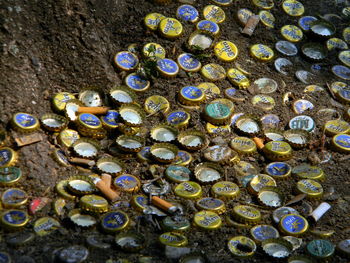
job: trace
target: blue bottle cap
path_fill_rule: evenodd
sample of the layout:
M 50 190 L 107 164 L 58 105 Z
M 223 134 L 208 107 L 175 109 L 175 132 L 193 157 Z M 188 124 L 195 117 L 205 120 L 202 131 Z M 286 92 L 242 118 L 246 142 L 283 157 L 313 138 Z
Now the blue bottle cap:
M 350 69 L 348 67 L 341 65 L 336 65 L 332 67 L 332 71 L 334 75 L 335 74 L 338 77 L 345 80 L 350 80 Z
M 165 58 L 166 59 L 161 59 L 157 61 L 157 68 L 158 70 L 163 76 L 168 77 L 176 76 L 177 75 L 179 71 L 179 67 L 175 61 L 174 60 Z
M 28 223 L 29 220 L 28 215 L 25 211 L 17 210 L 8 210 L 4 212 L 1 217 L 0 220 L 1 225 L 6 229 L 11 230 L 18 229 L 24 226 Z
M 180 55 L 179 56 L 177 60 L 177 61 L 181 69 L 188 72 L 195 72 L 199 71 L 201 67 L 201 62 L 193 55 L 188 53 L 184 53 Z
M 297 236 L 303 234 L 308 230 L 309 226 L 307 220 L 303 217 L 299 215 L 295 214 L 288 214 L 283 217 L 280 221 L 280 230 L 285 233 L 292 236 Z
M 213 36 L 218 35 L 220 31 L 220 27 L 215 22 L 207 20 L 202 20 L 198 22 L 196 26 L 197 28 L 197 30 L 204 31 L 205 31 L 213 35 Z
M 235 96 L 237 92 L 237 89 L 233 88 L 229 88 L 225 89 L 225 93 L 224 91 L 226 97 L 230 99 L 233 99 Z
M 5 252 L 2 252 L 1 250 L 0 255 L 0 262 L 3 263 L 11 263 L 11 259 L 10 255 Z
M 17 130 L 22 132 L 26 132 L 26 131 L 30 132 L 35 130 L 39 128 L 39 122 L 37 118 L 30 114 L 24 113 L 17 113 L 13 116 L 12 123 L 13 127 Z
M 268 164 L 265 169 L 266 173 L 271 176 L 275 178 L 284 178 L 288 177 L 291 173 L 291 167 L 289 164 L 282 162 L 275 162 Z
M 150 82 L 135 73 L 132 73 L 127 76 L 125 80 L 125 83 L 128 87 L 137 92 L 142 92 L 147 90 L 150 86 Z
M 120 114 L 117 111 L 113 110 L 109 110 L 106 115 L 101 117 L 102 122 L 104 125 L 105 126 L 109 128 L 117 128 L 117 127 L 119 124 L 119 118 Z
M 136 55 L 130 52 L 126 51 L 122 51 L 120 52 L 119 52 L 115 55 L 114 60 L 115 65 L 122 70 L 128 71 L 133 70 L 138 66 L 139 60 Z
M 186 5 L 181 5 L 177 10 L 176 15 L 177 13 L 177 18 L 182 20 L 194 23 L 195 22 L 199 19 L 199 13 L 196 8 L 190 5 L 188 5 L 184 4 Z
M 312 23 L 317 20 L 319 20 L 315 17 L 311 16 L 305 16 L 301 17 L 298 21 L 298 24 L 300 28 L 304 31 L 309 31 L 311 28 Z
M 178 110 L 180 111 L 175 111 L 170 113 L 167 117 L 167 123 L 171 125 L 173 125 L 179 128 L 184 127 L 186 127 L 188 124 L 190 117 L 189 113 L 185 112 L 187 111 Z
M 138 191 L 140 187 L 140 183 L 139 179 L 132 175 L 125 174 L 119 176 L 114 179 L 114 186 L 126 192 L 134 192 Z
M 129 218 L 127 214 L 121 211 L 114 211 L 106 214 L 102 217 L 101 221 L 101 225 L 104 231 L 105 231 L 109 233 L 114 233 L 122 230 L 126 228 L 130 222 Z
M 79 115 L 78 118 L 79 125 L 85 127 L 83 128 L 92 129 L 97 129 L 101 128 L 102 124 L 100 120 L 97 116 L 94 115 L 89 113 L 83 113 Z
M 168 166 L 165 172 L 167 179 L 168 179 L 174 182 L 180 183 L 185 182 L 190 180 L 191 171 L 187 168 L 183 166 L 177 165 L 171 165 L 169 166 Z
M 272 238 L 277 238 L 279 237 L 279 233 L 277 229 L 272 226 L 268 225 L 258 225 L 251 228 L 250 232 L 253 237 L 254 240 L 260 242 Z
M 182 104 L 189 105 L 197 105 L 201 103 L 205 98 L 205 95 L 203 91 L 199 88 L 195 86 L 186 86 L 182 88 L 179 95 L 179 99 Z

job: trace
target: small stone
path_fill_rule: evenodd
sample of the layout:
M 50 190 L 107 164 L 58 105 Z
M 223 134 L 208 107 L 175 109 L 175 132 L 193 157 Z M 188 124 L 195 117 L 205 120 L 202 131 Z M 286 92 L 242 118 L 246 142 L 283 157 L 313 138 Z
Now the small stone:
M 165 249 L 165 254 L 168 259 L 177 259 L 181 257 L 190 253 L 191 252 L 191 248 L 185 247 L 178 247 L 166 246 Z

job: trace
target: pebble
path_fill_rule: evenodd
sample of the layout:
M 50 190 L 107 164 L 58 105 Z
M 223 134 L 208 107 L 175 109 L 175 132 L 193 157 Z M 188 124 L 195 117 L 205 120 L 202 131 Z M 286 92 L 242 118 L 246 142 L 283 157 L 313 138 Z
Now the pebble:
M 168 259 L 177 259 L 181 257 L 190 253 L 191 252 L 191 248 L 185 247 L 178 247 L 166 246 L 165 249 L 165 254 Z

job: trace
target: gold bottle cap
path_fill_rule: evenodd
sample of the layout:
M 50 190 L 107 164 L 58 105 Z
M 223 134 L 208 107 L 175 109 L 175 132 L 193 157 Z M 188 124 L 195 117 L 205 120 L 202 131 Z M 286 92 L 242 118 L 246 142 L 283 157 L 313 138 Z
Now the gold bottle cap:
M 174 18 L 165 18 L 161 20 L 159 24 L 159 30 L 162 35 L 167 38 L 172 39 L 177 38 L 181 36 L 183 32 L 183 27 L 181 23 L 181 22 Z
M 18 188 L 10 188 L 8 189 L 2 193 L 1 200 L 1 202 L 4 208 L 16 208 L 26 204 L 28 200 L 28 196 L 26 192 Z
M 346 134 L 337 134 L 339 135 L 335 135 L 332 139 L 332 145 L 335 150 L 340 152 L 349 153 L 350 151 L 350 135 Z
M 66 103 L 67 101 L 75 99 L 75 97 L 73 94 L 66 92 L 62 92 L 55 94 L 53 98 L 52 99 L 52 106 L 56 112 L 63 112 L 66 106 Z
M 283 134 L 285 141 L 289 143 L 293 148 L 298 149 L 304 148 L 309 144 L 311 140 L 311 136 L 310 133 L 305 130 L 301 129 L 292 129 L 284 132 Z
M 217 43 L 214 48 L 214 53 L 218 58 L 219 59 L 225 62 L 231 62 L 237 58 L 238 54 L 238 50 L 237 46 L 233 43 L 229 41 L 221 41 Z
M 96 213 L 102 213 L 107 212 L 109 208 L 108 201 L 104 198 L 100 196 L 91 194 L 92 195 L 86 195 L 80 198 L 79 205 L 80 203 L 80 208 L 84 211 Z
M 102 106 L 103 102 L 103 96 L 104 96 L 103 92 L 100 88 L 96 87 L 86 87 L 88 88 L 83 88 L 79 93 L 78 98 L 85 106 L 90 107 L 98 107 Z
M 257 150 L 256 144 L 255 143 L 252 139 L 245 137 L 235 137 L 235 138 L 231 140 L 230 145 L 231 148 L 240 154 L 252 154 L 256 152 Z
M 64 147 L 68 148 L 72 146 L 79 138 L 80 140 L 80 136 L 78 132 L 74 130 L 70 129 L 65 129 L 61 131 L 57 139 L 58 139 L 59 144 Z
M 277 185 L 275 180 L 271 176 L 264 174 L 257 174 L 259 175 L 255 175 L 249 183 L 249 184 L 248 188 L 250 192 L 254 194 L 258 194 L 261 189 L 268 186 L 276 187 Z
M 318 180 L 323 181 L 325 178 L 325 174 L 322 168 L 304 163 L 293 168 L 292 171 L 293 175 L 295 175 L 299 177 L 301 179 L 307 179 Z
M 265 187 L 261 188 L 258 194 L 258 199 L 259 203 L 269 208 L 276 208 L 282 206 L 284 202 L 285 198 L 282 192 L 276 187 Z
M 265 45 L 261 44 L 256 44 L 250 47 L 250 54 L 255 58 L 262 61 L 269 61 L 273 59 L 274 55 L 274 51 L 269 47 Z
M 227 146 L 223 145 L 215 145 L 209 147 L 204 150 L 203 155 L 204 158 L 209 161 L 221 164 L 227 164 L 234 161 L 238 160 L 238 154 L 232 150 Z
M 293 152 L 291 147 L 287 142 L 279 141 L 273 141 L 266 143 L 263 149 L 263 151 L 267 158 L 268 158 L 273 161 L 282 161 L 291 159 L 293 155 Z
M 196 202 L 196 206 L 197 206 L 199 210 L 205 210 L 214 212 L 218 214 L 221 214 L 225 212 L 226 211 L 225 204 L 222 200 L 213 198 L 211 197 L 206 197 L 201 199 Z
M 271 12 L 264 10 L 263 10 L 259 12 L 259 16 L 260 20 L 266 27 L 270 28 L 274 28 L 276 19 L 275 18 Z
M 175 140 L 177 138 L 178 134 L 178 130 L 174 127 L 170 125 L 166 125 L 163 124 L 159 125 L 158 125 L 151 129 L 150 134 L 151 138 L 155 141 L 164 143 L 165 142 L 171 142 Z
M 302 194 L 306 194 L 308 198 L 313 199 L 318 199 L 322 197 L 323 195 L 323 188 L 321 184 L 316 181 L 309 179 L 304 179 L 297 182 L 297 191 Z
M 216 4 L 223 6 L 227 6 L 232 4 L 233 2 L 233 0 L 212 0 L 212 2 L 214 2 Z
M 162 19 L 167 18 L 163 15 L 158 13 L 151 13 L 147 15 L 146 15 L 144 19 L 144 23 L 147 28 L 153 31 L 157 30 L 160 22 Z
M 222 221 L 220 217 L 217 213 L 210 211 L 203 210 L 199 212 L 197 212 L 194 216 L 194 224 L 199 227 L 206 230 L 214 230 L 220 228 L 222 224 Z
M 258 7 L 264 9 L 268 10 L 273 8 L 274 6 L 274 1 L 272 0 L 252 0 L 253 4 Z
M 303 216 L 296 214 L 288 214 L 284 216 L 280 219 L 279 226 L 280 231 L 284 233 L 285 234 L 293 236 L 298 236 L 302 235 L 307 231 L 309 227 L 309 223 L 308 222 Z
M 157 95 L 154 95 L 149 97 L 145 100 L 144 107 L 146 113 L 151 114 L 155 114 L 159 112 L 161 112 L 165 114 L 169 111 L 170 107 L 170 103 L 169 102 L 165 97 Z
M 245 26 L 247 23 L 250 17 L 254 15 L 254 14 L 251 10 L 244 8 L 237 10 L 237 18 L 239 22 L 242 26 Z
M 245 89 L 249 87 L 250 85 L 250 81 L 243 72 L 235 68 L 232 68 L 227 71 L 227 76 L 229 80 L 232 84 L 236 86 L 240 89 Z
M 261 219 L 261 214 L 259 210 L 253 207 L 245 205 L 237 205 L 233 208 L 232 213 L 233 217 L 239 222 L 247 224 L 257 224 Z
M 26 113 L 19 112 L 19 113 L 14 114 L 11 121 L 12 122 L 12 126 L 16 131 L 21 132 L 32 132 L 39 129 L 40 125 L 40 124 L 37 118 L 30 114 Z
M 114 58 L 114 64 L 120 69 L 126 71 L 131 71 L 136 69 L 139 63 L 139 61 L 138 57 L 134 54 L 128 51 L 121 51 L 116 54 Z
M 298 27 L 294 25 L 286 25 L 282 27 L 281 30 L 280 30 L 283 37 L 284 38 L 288 41 L 293 42 L 299 42 L 303 38 L 303 34 L 302 30 Z
M 217 6 L 213 5 L 207 5 L 203 10 L 203 15 L 205 19 L 216 23 L 219 24 L 225 21 L 226 20 L 226 16 L 224 10 L 221 8 Z
M 166 246 L 177 247 L 183 247 L 187 245 L 188 243 L 187 237 L 182 234 L 174 232 L 167 232 L 160 235 L 159 238 L 160 243 L 161 243 Z
M 119 176 L 114 179 L 113 184 L 116 188 L 121 190 L 125 192 L 131 192 L 135 193 L 136 192 L 140 189 L 141 183 L 139 179 L 135 176 L 128 174 L 124 174 Z
M 168 143 L 157 143 L 150 147 L 150 153 L 153 159 L 161 163 L 172 163 L 175 159 L 177 155 L 178 151 L 178 149 L 175 145 Z
M 68 186 L 69 180 L 62 180 L 56 184 L 55 189 L 58 194 L 62 197 L 69 200 L 75 200 L 76 198 L 76 197 L 68 192 Z
M 104 232 L 110 233 L 112 234 L 126 229 L 130 223 L 130 220 L 128 216 L 125 212 L 121 211 L 116 211 L 110 212 L 108 213 L 103 215 L 101 219 L 101 226 Z
M 231 253 L 235 256 L 241 258 L 247 258 L 253 256 L 257 248 L 255 242 L 251 239 L 247 237 L 243 236 L 235 236 L 228 241 L 228 247 Z
M 179 150 L 176 158 L 172 164 L 177 165 L 186 166 L 190 164 L 192 162 L 193 158 L 191 154 L 185 151 L 181 150 Z
M 220 199 L 233 199 L 237 197 L 239 195 L 240 191 L 239 187 L 234 183 L 229 181 L 221 181 L 214 184 L 211 189 L 212 194 L 216 197 Z
M 109 92 L 109 94 L 113 101 L 114 102 L 117 104 L 124 104 L 131 103 L 136 101 L 136 93 L 132 90 L 131 89 L 124 86 L 119 86 L 112 88 Z
M 128 87 L 135 92 L 140 92 L 138 93 L 144 92 L 149 89 L 150 85 L 150 81 L 144 78 L 136 73 L 131 73 L 126 77 L 124 81 L 126 86 Z
M 61 227 L 61 224 L 55 219 L 51 217 L 42 217 L 35 221 L 33 228 L 35 233 L 39 236 L 44 236 L 48 235 L 52 233 Z
M 201 163 L 197 165 L 195 169 L 194 174 L 197 180 L 203 184 L 208 184 L 216 182 L 221 179 L 222 175 L 223 177 L 224 172 L 223 168 L 219 165 L 215 163 L 207 162 L 203 163 Z
M 75 194 L 76 195 L 83 195 L 95 193 L 97 189 L 96 188 L 90 181 L 90 179 L 86 176 L 74 176 L 70 178 L 67 186 L 70 192 Z
M 292 244 L 282 238 L 271 238 L 273 239 L 268 239 L 263 241 L 261 245 L 264 252 L 271 257 L 278 260 L 279 259 L 285 258 L 289 256 L 292 252 L 293 246 L 292 248 Z
M 349 133 L 350 131 L 350 125 L 348 122 L 340 120 L 329 120 L 331 121 L 327 121 L 324 127 L 326 135 L 331 136 L 332 136 L 343 133 L 344 134 Z
M 202 195 L 202 190 L 201 186 L 197 183 L 196 182 L 188 181 L 189 182 L 184 182 L 177 185 L 174 190 L 175 194 L 180 197 L 187 199 L 199 199 Z
M 116 138 L 116 144 L 118 148 L 127 153 L 139 152 L 144 145 L 144 138 L 137 136 L 121 135 Z
M 205 94 L 207 99 L 212 99 L 220 95 L 221 92 L 219 87 L 213 83 L 209 82 L 204 82 L 197 85 L 198 88 L 202 89 Z
M 331 38 L 327 40 L 326 44 L 329 51 L 340 49 L 340 50 L 344 50 L 348 49 L 348 47 L 347 43 L 343 40 L 339 38 Z
M 179 129 L 183 129 L 187 127 L 191 116 L 189 113 L 183 110 L 176 110 L 178 111 L 174 111 L 168 114 L 166 118 L 168 124 L 169 124 Z
M 261 127 L 260 129 L 261 124 L 260 120 L 254 116 L 244 114 L 237 119 L 235 123 L 235 127 L 238 131 L 240 133 L 244 135 L 251 136 L 255 136 L 261 131 Z
M 0 168 L 8 167 L 13 166 L 17 163 L 18 157 L 18 156 L 17 152 L 12 149 L 8 147 L 0 147 Z
M 79 157 L 86 158 L 92 158 L 96 157 L 100 149 L 100 146 L 98 141 L 91 139 L 84 138 L 80 138 L 74 142 L 72 146 L 73 150 Z
M 238 175 L 244 177 L 242 176 L 254 175 L 258 174 L 258 170 L 251 164 L 247 162 L 243 161 L 239 161 L 238 163 L 234 165 L 234 169 L 235 171 Z
M 211 135 L 215 137 L 221 134 L 221 135 L 225 134 L 224 135 L 230 134 L 231 130 L 231 125 L 225 125 L 217 126 L 212 124 L 208 122 L 206 124 L 206 131 Z
M 0 223 L 4 229 L 10 231 L 17 230 L 22 228 L 29 222 L 29 218 L 28 214 L 24 211 L 12 209 L 13 210 L 6 210 L 1 213 L 0 222 Z
M 227 99 L 216 99 L 207 104 L 204 109 L 204 116 L 206 120 L 212 124 L 217 125 L 226 125 L 230 123 L 232 115 L 233 115 L 234 111 L 234 107 L 233 102 Z
M 78 115 L 77 123 L 78 127 L 84 130 L 89 130 L 93 131 L 94 130 L 98 130 L 102 128 L 102 124 L 100 120 L 96 115 L 88 113 L 82 113 Z
M 350 65 L 350 51 L 348 50 L 343 51 L 339 52 L 338 57 L 338 58 L 344 65 L 349 67 Z
M 87 228 L 96 225 L 97 221 L 92 215 L 81 213 L 83 212 L 79 209 L 72 209 L 68 214 L 69 219 L 76 225 L 83 228 Z
M 178 95 L 178 98 L 181 104 L 185 105 L 192 106 L 200 105 L 205 99 L 205 93 L 199 88 L 195 86 L 184 86 L 180 91 Z
M 220 65 L 212 63 L 202 66 L 201 73 L 203 77 L 210 81 L 217 81 L 225 79 L 226 75 L 226 70 Z
M 138 127 L 142 126 L 144 121 L 146 117 L 145 113 L 142 108 L 135 104 L 124 104 L 126 105 L 122 105 L 119 109 L 119 112 L 121 120 L 128 126 L 134 127 Z
M 305 10 L 303 5 L 301 2 L 294 0 L 285 0 L 282 5 L 283 10 L 289 15 L 295 17 L 295 16 L 299 16 L 303 15 Z
M 102 173 L 106 173 L 111 174 L 116 176 L 122 174 L 125 168 L 125 164 L 121 161 L 116 158 L 110 157 L 102 157 L 97 161 L 96 166 L 99 170 Z
M 275 179 L 283 179 L 288 177 L 291 175 L 292 169 L 290 165 L 286 163 L 282 162 L 275 162 L 268 164 L 265 168 L 265 172 L 269 175 Z
M 164 48 L 159 44 L 155 43 L 151 42 L 153 43 L 148 43 L 143 47 L 142 52 L 143 56 L 147 57 L 145 58 L 158 59 L 164 59 L 166 56 L 166 52 Z
M 192 151 L 196 151 L 203 148 L 208 144 L 208 140 L 205 135 L 205 134 L 200 131 L 191 130 L 187 130 L 178 134 L 177 140 L 180 145 L 187 150 Z
M 255 95 L 251 100 L 252 104 L 256 107 L 263 110 L 268 111 L 272 110 L 275 106 L 275 101 L 273 98 L 273 97 L 263 94 L 257 94 L 259 95 Z
M 279 238 L 280 235 L 279 234 L 278 230 L 274 227 L 270 225 L 259 225 L 255 226 L 250 229 L 250 233 L 255 241 L 255 242 L 259 242 L 259 243 L 267 239 L 275 238 Z

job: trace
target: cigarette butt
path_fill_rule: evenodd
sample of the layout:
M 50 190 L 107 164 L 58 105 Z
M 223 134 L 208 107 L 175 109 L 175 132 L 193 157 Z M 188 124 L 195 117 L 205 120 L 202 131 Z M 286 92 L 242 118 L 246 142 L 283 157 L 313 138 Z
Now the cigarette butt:
M 69 161 L 72 163 L 76 164 L 80 164 L 89 166 L 93 166 L 95 165 L 95 161 L 87 159 L 74 157 L 73 158 L 69 158 Z
M 151 203 L 152 201 L 152 204 L 165 211 L 170 212 L 174 212 L 176 210 L 176 206 L 156 196 L 152 196 Z
M 244 34 L 250 36 L 254 33 L 254 31 L 260 20 L 260 19 L 259 15 L 252 15 L 254 16 L 250 16 L 250 17 L 247 22 L 247 23 L 244 28 L 242 32 Z
M 99 115 L 103 115 L 107 113 L 110 108 L 108 107 L 79 107 L 77 113 L 89 113 Z
M 26 135 L 19 137 L 15 137 L 15 141 L 18 147 L 20 147 L 28 145 L 42 141 L 42 136 L 40 134 L 36 133 L 28 135 Z
M 103 180 L 100 180 L 96 182 L 96 186 L 111 202 L 116 201 L 119 197 L 119 193 L 115 191 L 114 191 L 109 187 L 107 186 Z
M 101 177 L 102 181 L 104 181 L 104 183 L 105 183 L 107 187 L 111 188 L 111 186 L 112 176 L 108 174 L 102 174 Z
M 261 150 L 262 149 L 264 148 L 264 140 L 260 138 L 256 137 L 253 138 L 253 139 L 256 144 L 257 148 Z
M 331 207 L 331 205 L 326 202 L 321 203 L 313 212 L 312 212 L 310 216 L 313 218 L 316 223 Z

